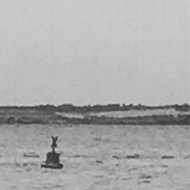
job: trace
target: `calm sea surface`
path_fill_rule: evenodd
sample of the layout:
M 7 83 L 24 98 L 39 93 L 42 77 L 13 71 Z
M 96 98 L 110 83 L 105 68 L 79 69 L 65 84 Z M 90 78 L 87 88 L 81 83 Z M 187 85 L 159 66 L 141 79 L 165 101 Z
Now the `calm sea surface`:
M 114 190 L 133 190 L 150 189 L 171 190 L 175 189 L 186 190 L 190 190 L 190 126 L 114 126 L 76 125 L 17 125 L 0 125 L 0 190 L 7 190 L 15 189 L 22 190 L 44 189 L 55 190 Z M 50 149 L 52 135 L 59 136 L 58 143 L 58 150 L 61 155 L 61 161 L 64 165 L 63 170 L 58 170 L 44 169 L 40 167 L 41 162 L 45 160 L 46 154 Z M 25 157 L 24 154 L 34 154 L 37 157 Z

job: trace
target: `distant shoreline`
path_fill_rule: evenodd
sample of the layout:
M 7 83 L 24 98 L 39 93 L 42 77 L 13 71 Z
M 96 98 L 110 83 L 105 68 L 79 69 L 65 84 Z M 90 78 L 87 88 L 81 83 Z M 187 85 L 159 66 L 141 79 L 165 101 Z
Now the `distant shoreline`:
M 28 106 L 0 106 L 0 124 L 82 124 L 113 125 L 111 124 L 118 125 L 190 125 L 190 105 L 186 104 L 180 105 L 150 106 L 145 106 L 140 104 L 136 105 L 131 104 L 127 105 L 114 104 L 87 106 L 75 106 L 71 104 L 65 104 L 58 106 L 50 105 Z

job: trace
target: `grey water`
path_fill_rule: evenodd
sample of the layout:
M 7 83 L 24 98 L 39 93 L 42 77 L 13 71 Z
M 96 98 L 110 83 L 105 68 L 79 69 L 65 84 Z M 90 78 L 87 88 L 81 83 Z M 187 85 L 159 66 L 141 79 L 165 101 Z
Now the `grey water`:
M 105 189 L 109 190 L 122 189 L 120 190 L 132 189 L 136 190 L 143 189 L 168 189 L 182 189 L 186 190 L 190 188 L 189 178 L 190 174 L 190 126 L 131 126 L 103 125 L 0 125 L 0 182 L 1 190 L 8 190 L 12 189 L 25 190 L 41 189 L 58 190 L 98 190 Z M 58 143 L 58 148 L 64 168 L 60 170 L 45 169 L 40 167 L 41 162 L 45 160 L 46 154 L 50 149 L 52 135 L 59 136 Z

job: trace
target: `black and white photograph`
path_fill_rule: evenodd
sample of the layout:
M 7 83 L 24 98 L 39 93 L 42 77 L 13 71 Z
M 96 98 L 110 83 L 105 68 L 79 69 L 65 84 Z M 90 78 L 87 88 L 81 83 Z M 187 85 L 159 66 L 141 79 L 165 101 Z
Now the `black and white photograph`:
M 0 0 L 0 190 L 190 190 L 190 0 Z

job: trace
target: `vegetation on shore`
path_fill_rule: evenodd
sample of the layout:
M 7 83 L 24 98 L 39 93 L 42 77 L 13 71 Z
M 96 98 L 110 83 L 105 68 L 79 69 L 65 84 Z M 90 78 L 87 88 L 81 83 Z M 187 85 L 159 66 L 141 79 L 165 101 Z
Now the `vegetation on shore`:
M 62 123 L 71 124 L 120 124 L 124 125 L 128 124 L 139 125 L 166 125 L 170 124 L 183 125 L 190 125 L 190 105 L 186 104 L 180 105 L 150 106 L 138 105 L 125 105 L 115 104 L 101 105 L 75 106 L 71 104 L 64 104 L 58 106 L 50 105 L 28 106 L 8 106 L 0 107 L 0 124 L 55 124 L 64 124 Z M 137 114 L 130 115 L 131 111 Z M 159 114 L 154 111 L 159 109 Z M 167 110 L 171 110 L 168 113 Z M 146 114 L 148 110 L 149 114 Z

